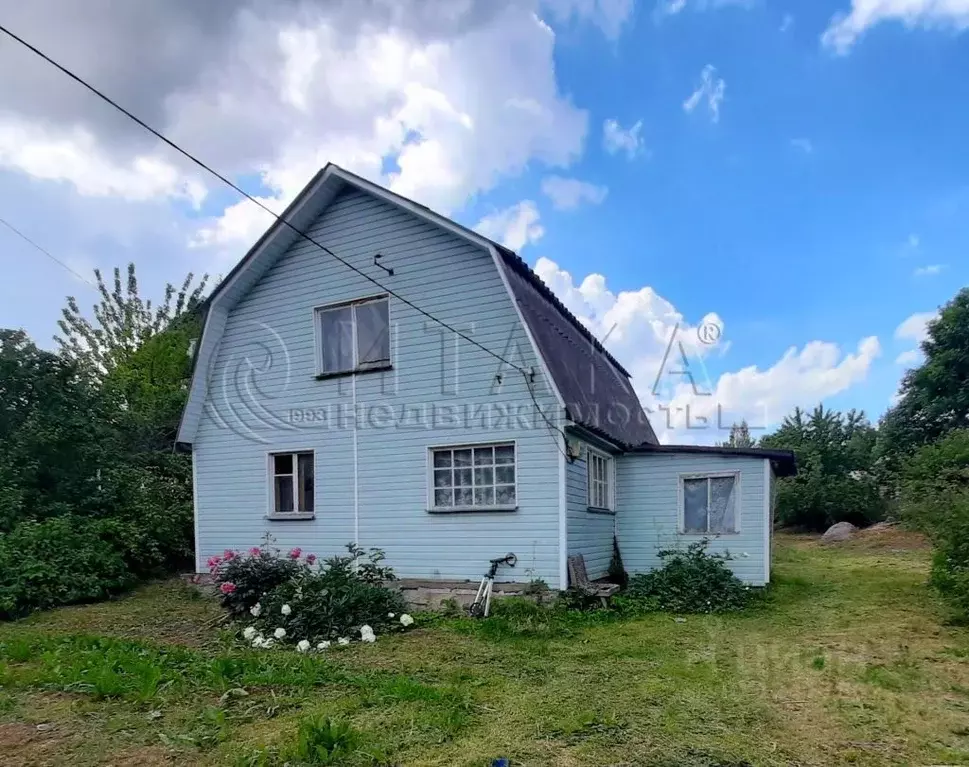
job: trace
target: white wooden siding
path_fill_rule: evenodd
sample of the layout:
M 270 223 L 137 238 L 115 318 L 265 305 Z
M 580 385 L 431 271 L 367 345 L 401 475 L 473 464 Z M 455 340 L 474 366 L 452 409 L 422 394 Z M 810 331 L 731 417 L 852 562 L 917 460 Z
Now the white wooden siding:
M 679 476 L 683 474 L 741 472 L 738 514 L 740 533 L 735 535 L 710 536 L 709 552 L 729 553 L 734 557 L 728 564 L 739 577 L 753 585 L 764 585 L 769 547 L 765 533 L 765 493 L 770 491 L 765 486 L 764 460 L 759 458 L 690 454 L 629 454 L 618 459 L 616 465 L 618 502 L 616 522 L 620 550 L 627 572 L 645 572 L 660 565 L 659 550 L 683 548 L 705 536 L 679 534 Z
M 523 375 L 462 339 L 455 359 L 455 336 L 391 295 L 390 300 L 393 370 L 317 381 L 313 306 L 375 294 L 379 289 L 312 245 L 299 240 L 254 286 L 227 317 L 225 332 L 208 384 L 208 399 L 194 446 L 195 454 L 200 562 L 224 549 L 253 546 L 269 531 L 282 549 L 297 546 L 323 557 L 340 553 L 347 542 L 384 549 L 399 577 L 479 579 L 490 559 L 513 551 L 519 558 L 516 570 L 500 570 L 499 577 L 510 580 L 544 579 L 551 587 L 559 586 L 559 452 L 544 421 L 532 418 L 528 429 L 500 411 L 529 414 L 531 398 Z M 403 296 L 516 364 L 537 370 L 534 385 L 539 402 L 553 414 L 555 400 L 489 252 L 361 191 L 347 191 L 337 198 L 310 230 L 311 236 Z M 514 440 L 517 446 L 518 511 L 433 514 L 427 513 L 426 460 L 428 445 Z M 310 521 L 267 521 L 265 452 L 298 448 L 316 450 L 316 517 Z M 484 407 L 497 420 L 489 426 L 479 417 L 461 429 L 449 425 L 448 415 Z M 371 263 L 378 252 L 395 273 L 392 278 Z M 316 418 L 326 414 L 342 416 L 342 424 Z M 313 418 L 290 419 L 291 411 Z M 359 461 L 354 467 L 354 437 Z M 500 371 L 503 384 L 493 385 Z
M 567 464 L 566 483 L 567 503 L 568 551 L 569 555 L 583 554 L 588 574 L 591 579 L 606 577 L 612 554 L 616 515 L 612 514 L 588 511 L 588 475 L 587 464 L 588 446 L 584 446 L 582 458 Z M 619 502 L 614 486 L 610 491 L 618 504 Z

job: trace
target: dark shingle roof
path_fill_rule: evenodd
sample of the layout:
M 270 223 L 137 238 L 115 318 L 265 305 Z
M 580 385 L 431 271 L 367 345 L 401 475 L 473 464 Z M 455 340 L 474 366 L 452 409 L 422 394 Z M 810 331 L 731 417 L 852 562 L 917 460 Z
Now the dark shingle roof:
M 629 447 L 658 442 L 624 368 L 577 318 L 571 314 L 552 292 L 521 258 L 511 251 L 499 246 L 509 284 L 555 384 L 564 400 L 569 418 L 576 423 L 625 447 Z

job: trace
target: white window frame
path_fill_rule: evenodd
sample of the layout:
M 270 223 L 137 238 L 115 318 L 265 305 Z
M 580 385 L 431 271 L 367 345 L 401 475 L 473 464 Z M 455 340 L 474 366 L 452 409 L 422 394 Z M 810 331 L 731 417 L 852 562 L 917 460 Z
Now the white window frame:
M 597 512 L 615 512 L 615 463 L 613 457 L 609 454 L 587 446 L 586 452 L 587 506 L 588 511 Z M 604 461 L 606 493 L 606 506 L 594 503 L 593 488 L 593 459 Z
M 688 473 L 679 474 L 678 483 L 678 532 L 682 535 L 701 537 L 708 537 L 735 536 L 741 533 L 742 508 L 741 481 L 741 474 L 739 470 L 731 471 Z M 685 480 L 709 479 L 733 478 L 734 482 L 735 509 L 734 520 L 734 530 L 727 532 L 705 532 L 685 531 Z M 707 483 L 708 490 L 707 523 L 709 529 L 710 483 Z
M 267 518 L 277 520 L 310 519 L 315 517 L 318 499 L 318 468 L 316 458 L 316 451 L 312 448 L 293 448 L 268 451 L 266 455 L 267 477 Z M 313 510 L 296 509 L 299 500 L 299 466 L 298 457 L 307 454 L 312 455 L 313 463 Z M 294 506 L 294 511 L 280 511 L 276 510 L 275 481 L 276 476 L 291 476 L 293 480 Z M 291 474 L 276 474 L 274 457 L 291 455 L 293 469 Z
M 388 293 L 344 301 L 315 306 L 313 312 L 316 372 L 317 377 L 333 377 L 350 375 L 362 372 L 387 370 L 392 368 L 393 352 L 393 337 L 391 331 L 391 307 Z M 352 334 L 353 366 L 347 370 L 329 371 L 323 370 L 323 341 L 321 317 L 326 312 L 350 307 L 352 311 Z M 360 364 L 358 357 L 356 307 L 379 302 L 386 302 L 388 323 L 387 327 L 389 359 L 385 360 Z
M 492 442 L 485 442 L 433 445 L 428 446 L 426 452 L 427 471 L 426 475 L 427 493 L 427 511 L 434 513 L 474 513 L 507 512 L 517 511 L 519 502 L 519 467 L 518 460 L 519 456 L 516 440 L 500 440 Z M 515 504 L 496 504 L 488 506 L 465 505 L 457 506 L 436 506 L 434 499 L 434 454 L 438 451 L 452 451 L 488 447 L 512 447 L 514 459 L 513 463 L 515 479 L 514 485 L 515 499 Z M 471 470 L 475 468 L 472 460 Z

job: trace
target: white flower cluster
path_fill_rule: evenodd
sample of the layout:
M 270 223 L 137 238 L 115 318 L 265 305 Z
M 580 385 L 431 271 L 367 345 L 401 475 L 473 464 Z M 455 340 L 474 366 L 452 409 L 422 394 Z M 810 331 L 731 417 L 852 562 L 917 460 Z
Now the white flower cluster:
M 242 633 L 243 638 L 255 648 L 266 649 L 273 647 L 277 641 L 284 640 L 288 634 L 284 627 L 276 627 L 271 637 L 266 637 L 253 626 L 247 626 Z M 376 634 L 371 626 L 366 624 L 360 627 L 360 641 L 364 643 L 372 643 L 376 641 Z M 296 644 L 296 650 L 301 653 L 309 652 L 312 646 L 309 640 L 303 639 Z M 405 628 L 414 624 L 414 620 L 409 614 L 402 614 L 399 619 L 400 624 Z M 328 639 L 317 643 L 316 650 L 322 652 L 330 648 L 332 643 Z M 258 603 L 249 609 L 251 615 L 258 618 L 262 613 L 262 605 Z M 351 638 L 344 635 L 336 640 L 337 645 L 344 646 L 351 644 Z M 283 604 L 280 611 L 283 616 L 291 616 L 293 611 L 289 604 Z M 395 619 L 395 613 L 388 613 L 388 618 Z

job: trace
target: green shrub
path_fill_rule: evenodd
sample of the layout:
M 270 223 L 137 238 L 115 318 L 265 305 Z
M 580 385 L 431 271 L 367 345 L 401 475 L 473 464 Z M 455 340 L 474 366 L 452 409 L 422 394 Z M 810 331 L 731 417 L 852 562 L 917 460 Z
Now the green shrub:
M 376 548 L 366 552 L 353 544 L 348 544 L 349 555 L 330 558 L 319 567 L 313 554 L 304 556 L 298 547 L 285 555 L 267 548 L 255 548 L 245 555 L 228 551 L 221 557 L 214 557 L 210 562 L 222 595 L 223 606 L 235 617 L 244 619 L 258 630 L 261 635 L 290 643 L 330 641 L 343 637 L 360 638 L 361 627 L 368 626 L 378 635 L 403 628 L 399 618 L 406 612 L 406 604 L 399 590 L 385 585 L 395 579 L 392 569 L 382 565 L 384 554 Z M 276 629 L 284 629 L 285 637 L 275 637 Z
M 901 513 L 907 523 L 927 534 L 933 542 L 934 550 L 931 584 L 962 613 L 969 616 L 969 429 L 953 432 L 937 443 L 921 448 L 907 461 L 902 470 Z
M 342 764 L 357 755 L 362 739 L 359 733 L 347 723 L 336 721 L 329 718 L 303 720 L 299 727 L 296 742 L 288 755 L 299 762 L 315 765 L 331 765 Z
M 42 522 L 23 521 L 9 533 L 0 535 L 0 618 L 19 617 L 35 609 L 44 609 L 59 605 L 102 599 L 131 587 L 135 581 L 125 561 L 125 551 L 121 542 L 125 537 L 125 526 L 110 520 L 89 520 L 67 515 Z
M 364 734 L 348 723 L 325 717 L 316 717 L 303 720 L 300 724 L 294 741 L 279 747 L 264 747 L 251 754 L 242 756 L 235 763 L 240 767 L 275 767 L 291 765 L 337 765 L 344 767 L 360 767 L 387 763 L 384 755 L 375 749 Z
M 750 605 L 759 593 L 740 580 L 726 565 L 728 555 L 712 555 L 707 553 L 708 540 L 703 540 L 690 545 L 684 550 L 664 550 L 659 553 L 663 566 L 651 572 L 632 576 L 628 588 L 617 601 L 617 606 L 624 611 L 645 612 L 656 610 L 684 613 L 711 613 L 741 610 Z

